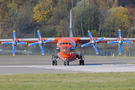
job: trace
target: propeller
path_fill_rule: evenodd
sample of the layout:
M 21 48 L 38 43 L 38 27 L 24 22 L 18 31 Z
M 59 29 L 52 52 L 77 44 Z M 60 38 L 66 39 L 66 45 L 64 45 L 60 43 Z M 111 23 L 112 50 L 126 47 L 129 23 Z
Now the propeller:
M 47 40 L 43 41 L 41 38 L 40 32 L 41 31 L 37 30 L 38 38 L 39 38 L 38 42 L 32 43 L 28 45 L 30 46 L 39 45 L 40 46 L 42 55 L 44 55 L 44 51 L 43 44 L 46 43 L 54 41 L 53 39 L 51 40 Z
M 98 52 L 97 48 L 95 44 L 100 41 L 104 39 L 106 37 L 99 38 L 101 39 L 94 40 L 90 32 L 90 30 L 88 30 L 88 34 L 91 40 L 91 41 L 82 45 L 81 47 L 85 47 L 92 44 L 97 55 L 98 53 Z
M 13 56 L 15 56 L 16 45 L 20 44 L 21 45 L 27 44 L 27 42 L 18 42 L 16 39 L 16 33 L 14 29 L 13 31 L 13 38 L 12 42 L 2 42 L 2 44 L 11 44 L 13 47 Z
M 107 43 L 113 44 L 118 43 L 119 47 L 119 55 L 121 55 L 122 49 L 122 44 L 125 43 L 133 43 L 133 41 L 123 41 L 121 37 L 121 30 L 119 28 L 118 33 L 118 40 L 116 41 L 108 41 Z

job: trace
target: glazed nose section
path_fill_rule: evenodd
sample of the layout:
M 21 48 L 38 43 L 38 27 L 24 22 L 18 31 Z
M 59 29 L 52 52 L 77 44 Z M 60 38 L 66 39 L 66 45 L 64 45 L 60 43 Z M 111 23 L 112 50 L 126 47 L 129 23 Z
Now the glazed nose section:
M 68 49 L 68 47 L 67 46 L 63 46 L 62 49 Z
M 68 51 L 67 49 L 63 49 L 62 51 L 65 55 L 66 53 L 67 55 Z

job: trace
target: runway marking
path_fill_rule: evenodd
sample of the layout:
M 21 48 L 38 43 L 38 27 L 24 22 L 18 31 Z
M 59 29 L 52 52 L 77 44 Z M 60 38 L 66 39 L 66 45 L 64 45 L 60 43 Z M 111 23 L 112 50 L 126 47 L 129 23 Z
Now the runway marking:
M 135 64 L 103 64 L 101 65 L 90 65 L 78 66 L 80 65 L 76 66 L 66 66 L 60 65 L 56 66 L 48 65 L 19 65 L 5 66 L 0 66 L 0 68 L 31 68 L 46 69 L 50 69 L 65 70 L 77 71 L 88 72 L 135 72 Z

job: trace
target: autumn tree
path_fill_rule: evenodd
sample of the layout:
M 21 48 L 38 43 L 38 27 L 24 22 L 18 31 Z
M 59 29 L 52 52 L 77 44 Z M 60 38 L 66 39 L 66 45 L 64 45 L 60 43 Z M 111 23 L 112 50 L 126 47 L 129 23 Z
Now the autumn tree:
M 42 21 L 46 21 L 51 17 L 52 13 L 52 12 L 54 9 L 52 0 L 43 0 L 39 1 L 39 5 L 38 3 L 34 8 L 33 13 L 34 11 L 34 17 L 33 18 L 38 22 Z
M 53 12 L 53 20 L 51 20 L 55 23 L 58 23 L 59 25 L 60 21 L 61 20 L 67 18 L 69 18 L 69 14 L 72 4 L 70 0 L 58 0 L 57 6 L 56 6 L 54 11 Z
M 93 31 L 94 30 L 98 30 L 99 25 L 99 21 L 98 16 L 99 14 L 89 2 L 85 0 L 81 0 L 81 1 L 77 3 L 77 6 L 73 8 L 73 10 L 74 16 L 73 14 L 74 18 L 74 28 L 78 36 L 87 36 L 88 34 L 87 35 L 87 30 L 89 30 Z
M 111 36 L 117 36 L 118 29 L 121 29 L 123 33 L 123 34 L 128 32 L 130 26 L 130 22 L 129 13 L 128 9 L 121 6 L 120 7 L 112 8 L 108 10 L 108 15 L 105 21 L 105 27 L 107 27 L 110 32 L 109 31 L 110 35 Z
M 56 27 L 57 36 L 60 37 L 68 37 L 69 35 L 69 24 L 70 23 L 66 22 L 66 20 L 60 20 L 60 24 Z
M 0 3 L 0 38 L 7 37 L 5 38 L 9 37 L 7 35 L 3 33 L 5 31 L 8 20 L 8 7 L 7 6 L 8 2 L 4 0 L 1 0 Z
M 69 25 L 70 13 L 70 9 L 74 6 L 76 5 L 77 1 L 78 0 L 73 0 L 73 3 L 72 0 L 58 0 L 57 5 L 55 8 L 55 10 L 53 12 L 53 18 L 51 20 L 54 25 L 56 25 L 57 36 L 64 37 L 64 36 L 68 36 L 69 34 Z

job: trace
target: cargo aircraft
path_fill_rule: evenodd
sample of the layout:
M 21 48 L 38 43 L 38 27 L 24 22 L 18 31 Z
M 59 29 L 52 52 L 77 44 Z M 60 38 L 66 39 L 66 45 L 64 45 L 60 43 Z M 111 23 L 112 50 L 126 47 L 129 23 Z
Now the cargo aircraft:
M 41 31 L 37 30 L 38 38 L 16 38 L 16 33 L 14 29 L 13 32 L 13 39 L 0 39 L 0 43 L 3 44 L 11 44 L 13 47 L 13 56 L 15 56 L 16 45 L 21 44 L 27 44 L 27 42 L 29 46 L 39 45 L 40 46 L 42 55 L 44 55 L 44 50 L 43 45 L 47 43 L 57 44 L 56 45 L 56 49 L 57 53 L 56 54 L 52 56 L 52 65 L 57 65 L 57 59 L 62 59 L 60 60 L 64 61 L 64 65 L 69 65 L 69 63 L 70 61 L 79 60 L 79 65 L 84 65 L 84 62 L 83 55 L 76 52 L 78 45 L 78 43 L 82 43 L 81 47 L 85 47 L 89 45 L 93 45 L 93 46 L 95 50 L 96 54 L 98 54 L 98 49 L 97 51 L 96 43 L 111 43 L 109 44 L 117 43 L 119 46 L 119 55 L 121 55 L 122 48 L 121 47 L 123 43 L 131 43 L 135 42 L 135 38 L 121 38 L 121 32 L 122 31 L 118 30 L 118 38 L 113 38 L 97 37 L 92 37 L 92 35 L 89 29 L 88 32 L 89 37 L 73 37 L 72 30 L 72 16 L 71 18 L 72 10 L 70 13 L 70 37 L 56 37 L 48 38 L 44 37 L 46 38 L 41 38 L 40 32 Z

